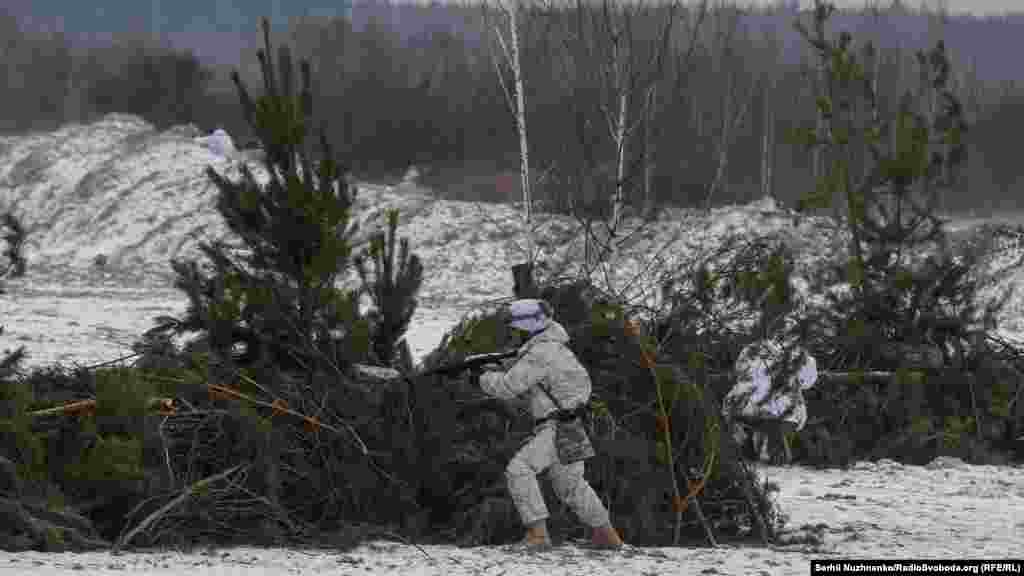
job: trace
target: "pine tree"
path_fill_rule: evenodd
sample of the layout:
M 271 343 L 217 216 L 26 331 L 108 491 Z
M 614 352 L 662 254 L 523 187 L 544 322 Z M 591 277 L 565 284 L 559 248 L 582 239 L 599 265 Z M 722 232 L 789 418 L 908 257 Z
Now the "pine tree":
M 185 292 L 190 302 L 184 319 L 159 328 L 182 332 L 201 332 L 211 351 L 221 359 L 240 365 L 299 369 L 310 376 L 323 368 L 341 374 L 349 364 L 364 357 L 368 349 L 367 328 L 358 311 L 358 293 L 338 289 L 335 285 L 351 264 L 352 238 L 357 229 L 351 218 L 355 192 L 349 188 L 322 127 L 319 132 L 320 160 L 314 164 L 307 138 L 313 119 L 309 61 L 301 61 L 301 91 L 295 93 L 291 54 L 287 45 L 278 48 L 278 67 L 272 63 L 268 21 L 263 21 L 265 49 L 258 52 L 264 80 L 264 94 L 254 100 L 236 72 L 232 73 L 245 118 L 265 150 L 264 167 L 270 180 L 262 185 L 246 165 L 241 166 L 242 178 L 236 182 L 207 167 L 206 174 L 219 190 L 216 206 L 231 231 L 241 240 L 241 246 L 230 246 L 225 242 L 201 243 L 200 249 L 214 267 L 213 275 L 207 276 L 195 262 L 174 262 L 175 286 Z M 245 346 L 244 356 L 232 357 L 232 352 L 237 343 Z
M 1022 263 L 997 263 L 1003 256 L 992 252 L 991 238 L 981 238 L 980 245 L 955 245 L 937 211 L 945 192 L 955 190 L 961 182 L 969 127 L 951 81 L 951 65 L 942 41 L 915 56 L 920 76 L 917 92 L 904 92 L 893 112 L 884 115 L 877 92 L 877 56 L 869 43 L 857 54 L 851 36 L 843 31 L 836 42 L 824 37 L 825 24 L 835 7 L 816 0 L 814 33 L 798 28 L 820 57 L 826 78 L 825 92 L 818 95 L 817 106 L 824 128 L 820 133 L 805 129 L 800 138 L 811 148 L 821 149 L 827 169 L 808 205 L 827 205 L 834 195 L 845 204 L 850 246 L 847 260 L 836 267 L 836 278 L 845 278 L 852 290 L 832 292 L 816 320 L 818 348 L 827 354 L 826 364 L 853 371 L 870 370 L 893 373 L 893 377 L 879 380 L 854 378 L 850 389 L 830 389 L 828 400 L 842 426 L 830 430 L 829 457 L 834 462 L 864 455 L 868 448 L 874 456 L 889 455 L 917 462 L 948 450 L 961 450 L 962 457 L 988 462 L 985 434 L 1006 422 L 1005 381 L 992 366 L 1005 366 L 1014 357 L 992 332 L 1013 288 L 992 290 Z M 845 454 L 833 459 L 839 445 Z
M 22 252 L 26 235 L 24 227 L 18 219 L 12 213 L 8 212 L 1 217 L 3 226 L 8 231 L 2 236 L 7 245 L 4 254 L 8 261 L 8 267 L 4 275 L 16 278 L 23 277 L 26 270 L 26 261 Z M 24 345 L 13 351 L 6 351 L 0 361 L 0 382 L 15 373 L 20 367 L 27 354 Z M 0 325 L 0 335 L 5 329 Z M 4 293 L 2 287 L 0 287 L 0 293 Z
M 396 349 L 398 342 L 407 330 L 417 304 L 416 295 L 423 283 L 423 266 L 418 256 L 410 253 L 409 240 L 403 237 L 399 242 L 396 232 L 399 214 L 397 210 L 388 210 L 387 215 L 388 232 L 380 231 L 372 237 L 367 253 L 356 256 L 355 263 L 365 291 L 370 295 L 376 308 L 366 316 L 371 324 L 373 348 L 375 359 L 381 365 L 394 366 L 397 361 L 406 371 L 412 368 L 408 345 L 404 343 L 401 350 Z M 367 257 L 374 262 L 372 278 L 366 264 Z
M 959 100 L 950 86 L 950 64 L 941 41 L 931 50 L 916 54 L 921 76 L 918 94 L 904 93 L 892 118 L 883 117 L 875 80 L 878 63 L 875 49 L 869 42 L 856 52 L 851 35 L 844 30 L 836 41 L 825 36 L 825 24 L 836 9 L 831 3 L 815 0 L 813 31 L 798 22 L 797 29 L 817 54 L 824 71 L 825 83 L 815 102 L 822 128 L 797 130 L 798 140 L 812 150 L 821 151 L 825 169 L 815 191 L 802 198 L 802 208 L 829 207 L 834 200 L 844 203 L 850 240 L 848 260 L 839 272 L 853 288 L 852 299 L 832 302 L 834 321 L 845 325 L 837 335 L 849 354 L 869 362 L 886 355 L 879 347 L 892 341 L 918 344 L 933 331 L 922 318 L 943 314 L 948 305 L 960 301 L 966 285 L 950 279 L 964 279 L 964 268 L 944 249 L 948 243 L 943 223 L 936 213 L 942 191 L 955 187 L 966 152 L 963 139 L 968 129 Z M 921 266 L 918 256 L 928 251 L 938 252 L 929 265 Z
M 7 245 L 4 254 L 8 261 L 8 268 L 6 272 L 12 277 L 17 278 L 24 276 L 26 269 L 26 261 L 22 252 L 26 235 L 25 229 L 19 220 L 12 213 L 5 213 L 2 217 L 2 226 L 6 228 L 7 232 L 2 236 Z

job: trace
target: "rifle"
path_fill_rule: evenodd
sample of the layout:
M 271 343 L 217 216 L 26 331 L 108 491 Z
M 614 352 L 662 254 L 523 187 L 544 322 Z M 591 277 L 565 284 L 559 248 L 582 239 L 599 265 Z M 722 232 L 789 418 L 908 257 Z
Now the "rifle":
M 489 364 L 501 364 L 504 360 L 514 357 L 519 353 L 516 349 L 511 351 L 471 355 L 461 361 L 433 368 L 420 373 L 419 376 L 441 375 L 450 376 L 454 376 L 466 371 L 477 369 Z

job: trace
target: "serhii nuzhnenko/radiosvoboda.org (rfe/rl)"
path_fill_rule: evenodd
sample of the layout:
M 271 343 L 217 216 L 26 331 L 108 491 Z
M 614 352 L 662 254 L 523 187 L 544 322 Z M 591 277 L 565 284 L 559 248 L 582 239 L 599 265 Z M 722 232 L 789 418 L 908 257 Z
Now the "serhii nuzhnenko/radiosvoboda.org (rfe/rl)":
M 853 562 L 812 562 L 813 574 L 832 573 L 842 574 L 854 572 L 875 573 L 896 573 L 900 572 L 913 573 L 927 572 L 933 574 L 937 573 L 996 574 L 1019 574 L 1024 573 L 1024 567 L 1020 562 L 975 561 L 931 562 L 927 561 L 913 562 L 895 562 L 873 561 L 863 563 Z

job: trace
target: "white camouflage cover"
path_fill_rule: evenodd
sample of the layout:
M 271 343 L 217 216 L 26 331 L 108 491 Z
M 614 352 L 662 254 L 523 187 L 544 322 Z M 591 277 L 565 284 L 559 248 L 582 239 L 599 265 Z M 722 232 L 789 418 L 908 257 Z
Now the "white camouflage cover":
M 484 372 L 480 377 L 480 387 L 487 394 L 507 401 L 526 395 L 534 419 L 545 417 L 558 408 L 537 384 L 543 384 L 557 400 L 562 409 L 571 409 L 588 401 L 591 393 L 591 380 L 586 370 L 567 345 L 569 337 L 563 326 L 548 318 L 546 327 L 521 346 L 516 357 L 506 362 L 504 371 Z M 524 525 L 529 525 L 547 518 L 549 513 L 536 475 L 546 471 L 556 496 L 574 512 L 584 524 L 593 527 L 609 525 L 609 512 L 585 478 L 585 462 L 581 460 L 567 465 L 560 461 L 556 444 L 557 421 L 549 420 L 536 427 L 533 435 L 509 462 L 505 472 L 509 492 Z
M 505 400 L 511 400 L 528 393 L 531 414 L 535 420 L 546 416 L 558 409 L 537 385 L 543 383 L 564 409 L 571 409 L 590 400 L 592 387 L 590 376 L 568 346 L 569 336 L 562 325 L 549 319 L 547 327 L 520 347 L 517 356 L 506 363 L 506 370 L 485 372 L 480 377 L 480 387 L 486 394 Z
M 736 383 L 727 395 L 724 402 L 724 409 L 727 414 L 738 414 L 749 417 L 772 418 L 782 418 L 795 424 L 797 430 L 801 430 L 807 422 L 806 403 L 802 391 L 813 387 L 818 377 L 816 359 L 805 350 L 799 347 L 795 348 L 794 353 L 802 356 L 804 360 L 796 374 L 790 377 L 789 386 L 764 402 L 771 389 L 770 368 L 782 358 L 783 348 L 777 341 L 760 341 L 749 345 L 742 350 L 735 364 Z
M 194 140 L 207 147 L 214 153 L 227 158 L 232 158 L 237 156 L 238 152 L 230 135 L 224 129 L 216 129 L 210 136 L 199 137 Z

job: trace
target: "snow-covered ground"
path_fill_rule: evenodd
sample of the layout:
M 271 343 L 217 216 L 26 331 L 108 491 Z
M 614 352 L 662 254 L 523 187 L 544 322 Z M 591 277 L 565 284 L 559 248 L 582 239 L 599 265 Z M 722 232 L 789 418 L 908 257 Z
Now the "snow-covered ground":
M 63 574 L 123 574 L 217 576 L 232 574 L 274 575 L 297 574 L 364 574 L 402 576 L 553 576 L 558 575 L 637 576 L 699 574 L 726 576 L 802 576 L 810 573 L 810 560 L 867 559 L 1024 559 L 1024 468 L 969 466 L 957 460 L 941 458 L 924 467 L 905 466 L 888 461 L 858 464 L 847 470 L 814 471 L 801 467 L 763 467 L 761 476 L 780 484 L 779 503 L 791 519 L 783 540 L 814 533 L 824 540 L 820 547 L 796 544 L 773 547 L 629 548 L 620 552 L 589 551 L 570 544 L 534 556 L 499 547 L 418 546 L 383 540 L 371 542 L 353 551 L 236 548 L 187 554 L 173 551 L 135 552 L 116 556 L 101 552 L 80 554 L 0 553 L 0 573 L 48 576 Z
M 0 210 L 12 206 L 28 228 L 28 277 L 7 283 L 7 293 L 0 296 L 0 349 L 26 346 L 29 367 L 60 362 L 87 365 L 122 357 L 156 316 L 183 313 L 185 298 L 171 286 L 169 259 L 197 257 L 196 239 L 222 239 L 226 230 L 213 207 L 215 190 L 202 172 L 208 164 L 223 173 L 238 175 L 236 161 L 216 155 L 185 129 L 158 132 L 135 117 L 112 115 L 97 123 L 19 137 L 0 138 Z M 100 574 L 130 571 L 147 574 L 307 573 L 434 574 L 657 574 L 680 573 L 733 574 L 808 574 L 810 558 L 839 557 L 910 558 L 1024 557 L 1024 472 L 1019 468 L 995 468 L 940 462 L 934 467 L 906 467 L 884 462 L 857 466 L 848 471 L 814 471 L 801 468 L 764 468 L 764 473 L 781 487 L 779 500 L 793 527 L 817 526 L 826 543 L 823 549 L 670 549 L 614 554 L 585 552 L 569 546 L 535 557 L 518 557 L 498 549 L 421 548 L 383 543 L 350 553 L 239 549 L 212 554 L 31 554 L 0 555 L 0 572 L 47 575 L 68 572 Z M 409 237 L 427 272 L 418 308 L 407 336 L 417 360 L 429 352 L 461 317 L 487 303 L 511 296 L 510 266 L 524 260 L 523 227 L 516 206 L 437 201 L 429 192 L 405 184 L 393 187 L 361 185 L 357 213 L 364 234 L 381 225 L 385 208 L 401 209 L 400 235 Z M 842 244 L 827 218 L 801 218 L 758 204 L 717 209 L 710 215 L 677 209 L 624 244 L 608 268 L 594 271 L 594 280 L 631 298 L 656 305 L 658 280 L 729 236 L 781 235 L 798 250 L 801 268 L 836 253 Z M 569 273 L 587 258 L 578 226 L 572 219 L 537 214 L 538 248 L 556 269 L 551 274 Z M 1001 320 L 1004 333 L 1017 339 L 1024 333 L 1024 293 L 1013 299 Z M 97 255 L 106 256 L 105 268 L 93 266 Z

